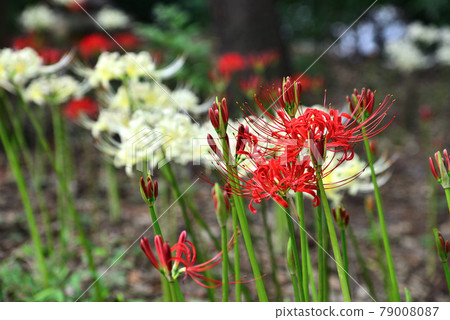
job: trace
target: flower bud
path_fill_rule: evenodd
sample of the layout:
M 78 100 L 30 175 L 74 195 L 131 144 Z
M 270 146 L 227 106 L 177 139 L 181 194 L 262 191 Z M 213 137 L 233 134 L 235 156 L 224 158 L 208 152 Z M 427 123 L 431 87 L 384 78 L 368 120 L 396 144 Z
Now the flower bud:
M 219 225 L 223 228 L 226 224 L 226 223 L 230 209 L 230 203 L 228 193 L 221 190 L 220 186 L 216 183 L 212 189 L 212 194 L 214 202 L 215 209 Z
M 450 248 L 449 241 L 444 239 L 441 233 L 435 228 L 433 230 L 435 237 L 435 241 L 437 249 L 438 254 L 442 262 L 447 262 L 450 250 Z
M 282 88 L 278 88 L 278 98 L 282 106 L 291 118 L 295 117 L 297 111 L 300 104 L 300 97 L 302 89 L 302 86 L 299 80 L 292 81 L 290 77 L 286 77 L 288 78 L 283 79 L 283 83 Z
M 143 177 L 141 177 L 140 180 L 140 189 L 142 197 L 144 200 L 149 206 L 153 206 L 154 203 L 158 195 L 158 184 L 156 180 L 154 181 L 151 180 L 150 177 L 147 177 L 147 182 L 144 181 Z
M 217 97 L 215 102 L 213 102 L 213 107 L 209 109 L 209 115 L 211 123 L 215 129 L 220 135 L 221 137 L 225 137 L 226 131 L 228 124 L 229 119 L 227 103 L 225 98 L 224 97 L 220 103 Z
M 293 239 L 289 238 L 287 248 L 287 264 L 289 272 L 291 275 L 295 275 L 296 271 L 295 261 L 294 258 L 294 254 L 292 246 L 292 240 Z
M 339 228 L 339 229 L 344 230 L 347 228 L 349 221 L 349 215 L 343 207 L 337 207 L 336 209 L 332 209 L 332 213 L 333 217 L 336 222 L 336 223 Z
M 433 175 L 441 186 L 445 189 L 450 188 L 450 159 L 447 150 L 445 149 L 442 156 L 440 152 L 435 152 L 435 163 L 431 157 L 429 157 L 430 168 Z

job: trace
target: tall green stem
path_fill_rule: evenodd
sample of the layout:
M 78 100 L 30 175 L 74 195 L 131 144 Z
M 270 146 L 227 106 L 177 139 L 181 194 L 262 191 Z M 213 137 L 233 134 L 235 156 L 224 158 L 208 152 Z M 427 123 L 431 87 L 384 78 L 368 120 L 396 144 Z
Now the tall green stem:
M 318 302 L 325 302 L 325 294 L 324 296 L 325 291 L 326 283 L 325 257 L 324 252 L 323 229 L 322 206 L 318 205 L 315 209 L 316 223 L 316 229 L 318 245 L 318 266 L 319 272 L 318 281 L 319 293 Z
M 48 269 L 45 260 L 41 241 L 31 203 L 28 194 L 25 180 L 21 171 L 20 164 L 10 142 L 3 123 L 0 123 L 0 137 L 11 166 L 11 168 L 15 177 L 19 191 L 24 207 L 33 244 L 38 266 L 42 277 L 42 282 L 46 288 L 48 285 Z
M 393 261 L 387 230 L 380 192 L 377 183 L 377 179 L 373 164 L 374 160 L 370 148 L 369 141 L 366 139 L 364 143 L 369 164 L 371 172 L 372 182 L 373 182 L 374 192 L 378 214 L 382 236 L 386 257 L 387 262 L 389 271 L 392 291 L 393 296 L 396 302 L 400 302 L 400 296 L 397 278 Z
M 293 287 L 294 295 L 296 303 L 302 301 L 300 297 L 300 295 L 299 290 L 297 277 L 295 273 L 292 273 L 291 275 L 291 279 Z
M 450 188 L 445 188 L 445 190 L 444 188 L 445 192 L 447 203 L 449 210 L 450 213 Z
M 40 125 L 27 103 L 25 101 L 19 88 L 16 88 L 22 108 L 25 110 L 36 132 L 38 139 L 50 161 L 57 174 L 60 185 L 66 197 L 70 214 L 71 214 L 75 222 L 78 231 L 79 237 L 85 251 L 91 275 L 95 279 L 97 279 L 97 274 L 90 244 L 85 234 L 83 225 L 77 211 L 76 211 L 71 193 L 70 193 L 67 181 L 63 172 L 56 164 L 47 141 Z M 102 300 L 100 280 L 94 283 L 95 293 L 97 301 Z
M 221 233 L 222 255 L 222 259 L 223 257 L 222 264 L 222 301 L 224 302 L 228 302 L 229 296 L 229 288 L 228 267 L 229 260 L 228 255 L 228 241 L 227 230 L 226 226 L 222 226 L 221 229 Z
M 236 302 L 241 302 L 242 298 L 241 297 L 241 293 L 242 285 L 240 282 L 240 260 L 239 243 L 237 240 L 234 246 L 234 268 L 235 278 L 237 282 L 235 285 L 235 296 Z M 232 216 L 233 224 L 233 232 L 237 232 L 239 225 L 238 217 L 236 211 L 236 207 L 234 201 L 231 201 Z
M 344 301 L 349 302 L 351 301 L 350 292 L 345 272 L 343 268 L 343 262 L 334 226 L 331 211 L 325 191 L 322 179 L 321 172 L 321 167 L 317 165 L 316 174 L 320 190 L 320 193 L 323 207 L 325 212 L 325 216 L 328 228 L 329 234 L 337 269 L 342 292 L 344 299 Z
M 445 274 L 446 279 L 449 292 L 450 294 L 450 273 L 448 263 L 447 261 L 444 261 L 442 262 Z
M 305 300 L 305 302 L 309 302 L 309 287 L 308 264 L 308 246 L 306 230 L 306 224 L 305 219 L 304 206 L 303 193 L 298 192 L 295 194 L 295 198 L 297 210 L 297 217 L 299 221 L 300 231 L 301 248 L 302 264 L 302 281 L 303 289 Z
M 263 209 L 261 213 L 262 214 L 263 222 L 269 255 L 270 260 L 271 264 L 271 272 L 275 288 L 276 294 L 276 301 L 281 301 L 282 297 L 281 294 L 281 290 L 277 275 L 277 268 L 275 255 L 272 240 L 271 230 L 270 229 L 267 217 L 267 211 L 265 206 L 263 206 Z
M 305 302 L 305 294 L 303 289 L 302 280 L 302 267 L 299 256 L 299 252 L 296 241 L 294 227 L 292 219 L 288 211 L 287 210 L 284 214 L 286 217 L 286 219 L 289 231 L 292 247 L 292 251 L 294 256 L 294 260 L 296 272 L 296 277 L 298 281 L 297 285 L 300 289 L 300 300 L 301 302 Z
M 114 165 L 108 161 L 106 161 L 107 183 L 107 188 L 109 204 L 109 210 L 111 221 L 115 222 L 119 220 L 120 216 L 120 209 L 121 211 L 120 202 L 119 189 L 117 179 L 117 173 L 116 169 Z
M 348 257 L 347 246 L 346 233 L 345 229 L 341 229 L 341 238 L 342 252 L 344 264 L 344 268 L 346 273 L 346 277 L 348 286 L 349 286 L 349 274 L 348 276 L 349 270 Z

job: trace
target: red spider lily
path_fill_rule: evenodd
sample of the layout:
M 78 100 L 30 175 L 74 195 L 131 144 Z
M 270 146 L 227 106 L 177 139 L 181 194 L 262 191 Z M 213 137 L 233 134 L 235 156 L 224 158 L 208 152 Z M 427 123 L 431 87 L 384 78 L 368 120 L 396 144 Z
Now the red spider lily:
M 32 33 L 25 36 L 13 39 L 12 44 L 12 48 L 16 50 L 20 50 L 26 48 L 24 47 L 29 47 L 38 50 L 41 46 L 35 34 Z
M 221 137 L 223 137 L 226 135 L 226 131 L 229 119 L 228 111 L 227 102 L 225 98 L 224 97 L 220 103 L 217 98 L 215 102 L 213 102 L 213 106 L 209 110 L 209 116 L 211 123 L 217 132 L 220 133 Z
M 126 50 L 133 50 L 137 48 L 139 46 L 140 42 L 137 36 L 130 32 L 126 32 L 128 33 L 122 33 L 115 35 L 114 36 L 115 41 L 123 48 Z
M 65 111 L 66 116 L 70 119 L 72 120 L 76 120 L 79 118 L 80 114 L 85 114 L 89 116 L 94 117 L 98 112 L 98 107 L 96 103 L 96 102 L 89 98 L 85 97 L 86 98 L 76 99 L 72 99 L 67 105 Z
M 198 284 L 207 288 L 215 288 L 221 285 L 221 281 L 206 277 L 202 273 L 218 265 L 222 260 L 222 252 L 220 252 L 213 258 L 201 264 L 195 264 L 197 256 L 195 247 L 192 243 L 186 240 L 186 231 L 183 231 L 180 235 L 177 243 L 170 248 L 169 244 L 163 241 L 162 236 L 156 236 L 154 241 L 158 260 L 154 255 L 147 238 L 143 237 L 140 242 L 141 248 L 153 266 L 166 276 L 169 281 L 175 281 L 181 274 L 185 274 L 184 280 L 189 276 Z M 231 249 L 234 243 L 234 234 L 228 244 L 228 250 Z M 172 256 L 172 252 L 175 252 L 175 256 Z
M 249 169 L 249 166 L 245 164 L 240 166 L 247 174 L 242 174 L 231 171 L 224 167 L 222 171 L 218 170 L 224 180 L 230 176 L 240 181 L 240 188 L 234 188 L 228 185 L 226 192 L 251 199 L 249 208 L 252 213 L 256 213 L 258 211 L 253 207 L 253 203 L 258 204 L 271 198 L 286 208 L 289 206 L 285 199 L 289 191 L 309 193 L 313 198 L 315 207 L 321 202 L 316 193 L 317 186 L 314 168 L 310 164 L 310 160 L 307 156 L 304 159 L 291 162 L 286 162 L 280 157 L 267 160 L 263 158 L 251 161 L 256 169 Z
M 109 51 L 112 46 L 110 39 L 102 34 L 95 33 L 84 37 L 79 43 L 78 47 L 81 54 L 84 58 L 89 58 L 104 51 Z
M 450 158 L 448 153 L 445 148 L 442 156 L 440 152 L 435 152 L 435 159 L 436 163 L 435 164 L 432 158 L 433 157 L 429 157 L 429 162 L 432 173 L 436 180 L 441 184 L 443 188 L 450 188 Z
M 56 48 L 43 48 L 37 51 L 39 55 L 42 59 L 44 64 L 52 64 L 56 63 L 61 59 L 63 55 L 62 51 Z
M 368 139 L 376 135 L 385 129 L 393 120 L 395 116 L 385 125 L 381 125 L 393 103 L 390 95 L 386 96 L 382 103 L 379 104 L 377 108 L 372 110 L 371 114 L 363 119 L 364 112 L 360 112 L 356 115 L 357 110 L 351 114 L 346 113 L 330 108 L 326 110 L 322 110 L 311 108 L 304 108 L 297 117 L 291 118 L 284 108 L 280 96 L 274 96 L 272 93 L 272 106 L 275 110 L 275 115 L 271 115 L 268 111 L 258 99 L 255 99 L 259 107 L 269 119 L 269 122 L 261 118 L 255 120 L 249 121 L 256 132 L 260 132 L 260 136 L 266 137 L 269 143 L 275 144 L 275 148 L 285 147 L 284 141 L 291 143 L 296 140 L 296 146 L 288 148 L 289 153 L 288 160 L 298 155 L 308 143 L 309 139 L 315 141 L 323 137 L 327 150 L 336 153 L 341 151 L 344 155 L 341 161 L 353 159 L 353 145 L 358 142 Z M 367 107 L 371 107 L 368 103 Z
M 232 52 L 231 53 L 227 53 L 222 55 L 219 60 L 218 63 L 218 69 L 222 76 L 226 78 L 230 78 L 237 72 L 243 70 L 246 66 L 246 62 L 244 57 L 238 53 Z
M 266 51 L 266 52 L 255 54 L 250 54 L 247 56 L 248 64 L 254 69 L 258 71 L 264 70 L 267 67 L 275 62 L 279 60 L 279 53 L 275 51 Z

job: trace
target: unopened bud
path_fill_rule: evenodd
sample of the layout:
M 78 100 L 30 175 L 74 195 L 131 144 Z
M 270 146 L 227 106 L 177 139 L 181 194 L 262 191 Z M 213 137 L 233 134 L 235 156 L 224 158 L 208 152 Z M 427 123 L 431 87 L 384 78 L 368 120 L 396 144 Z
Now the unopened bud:
M 295 275 L 296 271 L 295 261 L 294 256 L 294 254 L 292 246 L 292 240 L 290 237 L 288 242 L 287 249 L 287 264 L 289 272 L 291 275 Z
M 214 202 L 215 209 L 219 225 L 222 227 L 226 226 L 226 224 L 230 209 L 230 204 L 229 197 L 227 193 L 221 190 L 220 186 L 216 183 L 212 189 L 212 194 Z
M 447 262 L 450 250 L 450 248 L 449 241 L 444 239 L 441 233 L 435 228 L 433 230 L 435 236 L 435 240 L 437 251 L 441 261 L 443 262 Z
M 340 228 L 338 229 L 344 230 L 347 228 L 349 221 L 349 215 L 343 207 L 337 207 L 336 209 L 332 209 L 332 213 L 337 225 Z

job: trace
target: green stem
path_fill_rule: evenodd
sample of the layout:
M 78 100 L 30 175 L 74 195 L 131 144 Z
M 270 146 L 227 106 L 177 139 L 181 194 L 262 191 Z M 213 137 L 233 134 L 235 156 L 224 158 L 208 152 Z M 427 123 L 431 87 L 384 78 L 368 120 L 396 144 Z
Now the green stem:
M 372 281 L 364 258 L 359 248 L 358 240 L 357 240 L 352 227 L 353 226 L 349 225 L 348 228 L 350 239 L 350 240 L 355 251 L 356 256 L 359 264 L 362 270 L 363 277 L 368 287 L 370 295 L 376 300 L 378 300 L 376 294 L 374 286 Z
M 239 241 L 239 237 L 236 237 L 234 248 L 234 268 L 235 278 L 237 282 L 235 285 L 235 296 L 236 302 L 241 302 L 242 298 L 241 297 L 241 291 L 242 285 L 240 282 L 240 262 Z M 239 226 L 238 217 L 236 211 L 236 207 L 233 200 L 232 202 L 231 200 L 232 217 L 233 223 L 233 232 L 237 231 Z
M 313 302 L 318 302 L 318 295 L 317 293 L 315 281 L 313 273 L 312 262 L 310 256 L 309 248 L 307 248 L 307 256 L 308 268 L 309 280 L 311 287 L 311 294 Z
M 299 221 L 300 231 L 301 248 L 302 264 L 302 281 L 303 289 L 305 300 L 305 302 L 309 302 L 309 287 L 308 264 L 308 252 L 307 254 L 308 247 L 305 218 L 304 207 L 303 193 L 298 192 L 295 194 L 295 198 L 297 210 L 297 217 Z
M 116 222 L 120 219 L 120 202 L 119 189 L 117 179 L 117 173 L 116 169 L 114 165 L 108 161 L 106 161 L 107 183 L 107 188 L 109 204 L 110 217 L 111 221 Z
M 372 180 L 374 188 L 374 192 L 376 203 L 379 219 L 383 242 L 388 266 L 390 277 L 391 286 L 393 295 L 396 302 L 400 302 L 400 296 L 397 278 L 396 274 L 389 241 L 385 219 L 381 198 L 377 182 L 376 175 L 373 164 L 373 157 L 370 148 L 369 141 L 366 139 L 364 143 L 369 164 L 370 167 Z
M 296 271 L 296 277 L 298 281 L 297 285 L 299 286 L 300 290 L 300 300 L 301 302 L 305 302 L 305 293 L 304 293 L 302 284 L 300 279 L 304 279 L 302 277 L 302 266 L 300 262 L 296 240 L 293 222 L 291 217 L 287 210 L 284 214 L 286 217 L 286 219 L 288 227 L 291 240 L 293 254 L 294 256 L 294 260 Z
M 158 235 L 162 237 L 162 232 L 159 225 L 158 218 L 156 211 L 156 209 L 154 205 L 150 206 L 149 205 L 149 210 L 153 224 L 153 227 L 156 235 Z
M 171 299 L 172 302 L 177 302 L 177 297 L 174 286 L 174 282 L 169 282 L 169 287 Z
M 24 134 L 23 128 L 19 120 L 15 115 L 11 104 L 4 91 L 0 89 L 0 98 L 4 103 L 7 114 L 12 123 L 15 137 L 22 153 L 28 170 L 32 176 L 32 181 L 36 194 L 39 208 L 43 218 L 45 229 L 47 244 L 47 249 L 52 255 L 54 246 L 50 215 L 43 193 L 40 187 L 39 178 L 39 173 L 36 169 L 33 173 L 34 163 L 31 154 L 26 144 Z
M 59 109 L 57 105 L 51 103 L 51 110 L 52 118 L 53 130 L 55 145 L 55 155 L 56 165 L 58 169 L 65 176 L 64 167 L 64 145 L 62 129 L 62 123 Z M 67 218 L 65 212 L 66 212 L 64 202 L 65 204 L 65 196 L 62 189 L 58 187 L 57 194 L 57 200 L 58 216 L 60 232 L 61 254 L 64 257 L 66 250 L 69 236 L 67 226 Z
M 176 297 L 178 302 L 185 302 L 184 297 L 179 286 L 179 284 L 177 280 L 176 280 L 172 283 L 174 283 L 174 289 Z
M 319 293 L 318 302 L 325 302 L 325 288 L 326 284 L 325 283 L 326 279 L 325 266 L 324 243 L 323 234 L 322 208 L 319 204 L 315 209 L 316 223 L 316 227 L 318 246 L 318 268 L 319 272 L 318 279 Z
M 173 191 L 182 212 L 183 217 L 185 221 L 187 233 L 191 236 L 193 244 L 197 249 L 197 256 L 199 261 L 203 261 L 203 256 L 200 249 L 200 243 L 197 239 L 196 233 L 192 227 L 191 220 L 188 214 L 187 205 L 185 198 L 178 185 L 177 180 L 169 162 L 168 162 L 160 169 L 166 180 L 170 182 Z M 210 288 L 207 288 L 207 292 L 210 300 L 215 302 L 214 290 Z M 205 273 L 206 277 L 210 277 L 210 271 L 208 269 Z
M 442 262 L 445 274 L 446 279 L 449 292 L 450 294 L 450 273 L 448 263 L 447 261 L 444 261 Z
M 276 294 L 276 301 L 281 301 L 282 297 L 281 290 L 277 275 L 277 268 L 275 255 L 273 247 L 271 232 L 267 219 L 267 211 L 265 210 L 266 206 L 263 206 L 262 215 L 264 228 L 267 242 L 267 246 L 269 254 L 271 266 L 271 270 L 272 278 L 274 283 Z
M 291 274 L 291 277 L 293 288 L 295 299 L 296 302 L 300 302 L 301 300 L 299 292 L 298 283 L 297 277 L 295 273 Z
M 22 108 L 25 110 L 36 132 L 38 139 L 50 161 L 57 174 L 60 185 L 66 197 L 68 204 L 69 211 L 75 222 L 78 231 L 79 237 L 85 251 L 91 275 L 95 279 L 97 279 L 97 274 L 90 244 L 85 234 L 84 229 L 79 216 L 75 208 L 71 194 L 69 190 L 67 181 L 63 172 L 56 164 L 47 141 L 46 142 L 45 136 L 39 123 L 34 116 L 29 106 L 25 101 L 19 88 L 16 88 Z M 100 281 L 96 281 L 94 284 L 96 299 L 97 301 L 102 300 Z
M 320 193 L 323 207 L 325 212 L 325 216 L 327 224 L 332 247 L 337 269 L 342 292 L 344 299 L 344 301 L 349 302 L 351 301 L 350 292 L 345 272 L 343 268 L 343 261 L 341 255 L 339 246 L 332 218 L 331 211 L 325 191 L 322 179 L 321 172 L 321 167 L 317 166 L 316 170 L 316 174 L 320 190 Z
M 41 241 L 31 203 L 28 194 L 25 180 L 21 170 L 19 161 L 12 147 L 3 123 L 0 123 L 0 137 L 16 180 L 19 191 L 24 207 L 33 244 L 38 266 L 42 277 L 42 282 L 46 288 L 48 285 L 48 269 L 45 260 Z
M 263 302 L 267 302 L 268 300 L 261 273 L 259 268 L 254 249 L 246 216 L 244 204 L 242 198 L 236 195 L 233 195 L 233 200 L 236 206 L 236 210 L 243 235 L 244 241 L 251 265 L 255 281 L 258 294 L 259 300 Z M 229 176 L 232 187 L 236 190 L 240 190 L 240 184 L 237 178 L 237 173 L 235 168 L 232 168 L 232 171 Z
M 227 230 L 226 226 L 222 226 L 221 229 L 221 233 L 222 255 L 223 258 L 222 263 L 222 301 L 224 302 L 228 302 L 229 298 L 229 287 L 228 268 L 228 264 L 229 260 L 228 255 L 228 241 Z
M 447 203 L 449 210 L 450 213 L 450 188 L 445 188 L 445 190 L 444 188 L 445 192 Z
M 341 229 L 341 238 L 342 252 L 344 263 L 344 268 L 346 273 L 346 277 L 348 286 L 350 286 L 349 283 L 349 268 L 348 259 L 347 246 L 346 233 L 345 229 Z

